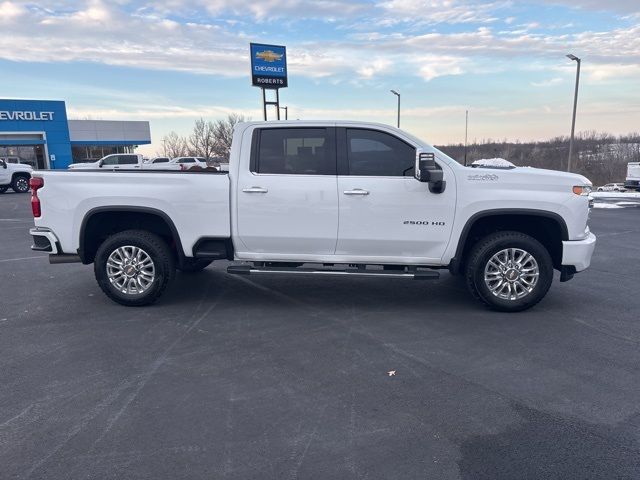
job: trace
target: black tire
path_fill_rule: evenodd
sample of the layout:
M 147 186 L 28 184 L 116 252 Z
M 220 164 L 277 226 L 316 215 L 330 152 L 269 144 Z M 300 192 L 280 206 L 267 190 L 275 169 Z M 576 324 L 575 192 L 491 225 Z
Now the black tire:
M 190 273 L 199 272 L 203 270 L 213 262 L 213 260 L 205 259 L 186 258 L 181 266 L 178 266 L 176 269 L 184 273 Z
M 0 194 L 2 194 L 6 192 L 8 190 L 9 186 L 10 185 L 2 185 L 4 186 L 0 186 Z
M 17 193 L 26 193 L 30 191 L 29 180 L 30 179 L 29 175 L 15 174 L 12 181 L 11 188 Z
M 471 251 L 466 266 L 465 275 L 467 286 L 472 295 L 482 301 L 496 311 L 510 312 L 523 311 L 537 304 L 547 294 L 553 279 L 553 261 L 547 249 L 533 237 L 519 232 L 506 231 L 489 235 L 478 241 Z M 535 261 L 528 264 L 527 270 L 537 264 L 538 274 L 536 282 L 526 292 L 522 287 L 525 282 L 519 283 L 521 298 L 502 298 L 498 295 L 505 295 L 512 296 L 512 287 L 517 291 L 516 286 L 511 282 L 502 280 L 503 284 L 508 286 L 508 293 L 501 290 L 496 293 L 492 292 L 487 281 L 485 281 L 485 269 L 494 255 L 509 249 L 516 249 L 516 256 L 518 251 L 523 251 L 531 255 Z M 505 278 L 510 275 L 518 278 L 520 270 L 513 272 L 514 269 L 507 269 L 504 273 Z M 498 277 L 491 285 L 496 286 L 501 285 Z M 533 279 L 528 276 L 524 275 L 529 282 Z
M 94 271 L 96 279 L 100 287 L 109 298 L 118 303 L 127 306 L 143 306 L 152 304 L 161 296 L 169 283 L 175 277 L 175 263 L 174 256 L 166 242 L 155 234 L 141 230 L 127 230 L 108 237 L 99 247 L 94 260 Z M 106 266 L 109 258 L 119 247 L 135 247 L 142 250 L 152 261 L 153 273 L 153 280 L 148 283 L 144 290 L 139 292 L 133 291 L 127 293 L 118 288 L 117 282 L 112 282 L 109 277 L 108 271 L 111 267 Z M 121 274 L 120 279 L 129 278 Z M 128 285 L 127 291 L 131 290 Z

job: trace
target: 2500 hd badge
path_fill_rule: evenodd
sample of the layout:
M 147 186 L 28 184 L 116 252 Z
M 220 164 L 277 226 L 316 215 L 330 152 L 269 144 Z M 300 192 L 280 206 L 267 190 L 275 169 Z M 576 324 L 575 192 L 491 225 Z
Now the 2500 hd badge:
M 422 225 L 426 226 L 430 225 L 439 226 L 444 226 L 446 222 L 439 221 L 417 220 L 406 220 L 402 223 L 405 225 Z

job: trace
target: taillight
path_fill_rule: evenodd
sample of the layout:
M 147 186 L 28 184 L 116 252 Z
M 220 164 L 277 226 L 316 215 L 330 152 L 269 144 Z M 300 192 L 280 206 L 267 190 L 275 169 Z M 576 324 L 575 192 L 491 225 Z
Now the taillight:
M 34 218 L 39 218 L 41 215 L 41 207 L 40 200 L 37 195 L 37 190 L 44 186 L 44 179 L 40 177 L 31 177 L 29 183 L 31 190 L 31 203 L 32 211 Z

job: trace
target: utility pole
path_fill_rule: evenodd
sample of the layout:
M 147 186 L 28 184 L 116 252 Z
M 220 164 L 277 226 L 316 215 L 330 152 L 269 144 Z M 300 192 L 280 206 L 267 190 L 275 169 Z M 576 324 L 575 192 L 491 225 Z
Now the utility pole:
M 581 59 L 572 54 L 568 54 L 567 57 L 571 60 L 577 62 L 576 79 L 575 83 L 575 87 L 572 122 L 570 141 L 568 162 L 567 167 L 567 171 L 570 172 L 571 168 L 573 149 L 575 129 L 576 114 L 577 108 L 577 104 L 579 84 L 580 71 L 581 65 Z
M 464 155 L 464 166 L 468 165 L 467 164 L 467 148 L 468 142 L 467 144 L 468 136 L 468 110 L 466 110 L 465 113 L 465 134 Z
M 397 128 L 400 128 L 400 93 L 394 90 L 390 90 L 391 92 L 392 93 L 397 96 Z
M 285 107 L 279 107 L 280 109 L 284 109 L 285 113 L 285 120 L 288 120 L 288 106 L 283 106 Z

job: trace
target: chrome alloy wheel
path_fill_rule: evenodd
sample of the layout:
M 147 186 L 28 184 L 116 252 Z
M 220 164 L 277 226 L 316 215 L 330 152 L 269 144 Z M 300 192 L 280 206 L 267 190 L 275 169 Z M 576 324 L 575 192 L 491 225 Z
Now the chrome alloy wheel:
M 23 193 L 28 191 L 29 189 L 29 180 L 24 177 L 19 177 L 16 181 L 15 183 L 16 187 L 19 191 Z
M 134 246 L 122 246 L 113 251 L 107 259 L 107 275 L 110 282 L 116 289 L 125 294 L 134 295 L 143 293 L 150 288 L 155 279 L 155 266 L 153 261 L 149 255 L 141 248 Z
M 516 248 L 510 248 L 499 251 L 488 260 L 484 270 L 484 280 L 487 287 L 493 295 L 501 299 L 514 301 L 525 297 L 531 293 L 537 284 L 539 276 L 539 270 L 538 263 L 532 255 L 524 250 Z

